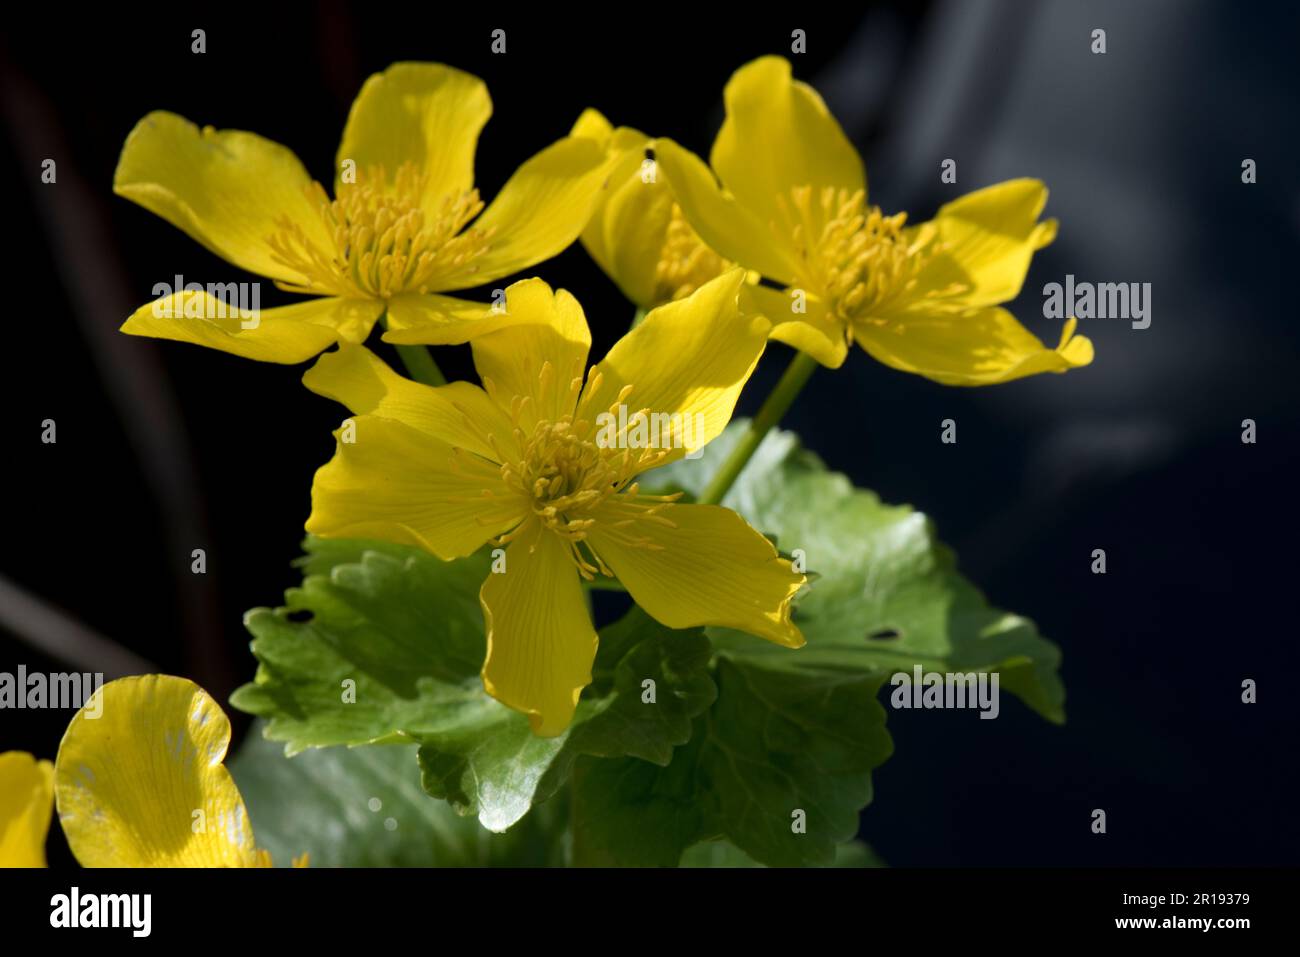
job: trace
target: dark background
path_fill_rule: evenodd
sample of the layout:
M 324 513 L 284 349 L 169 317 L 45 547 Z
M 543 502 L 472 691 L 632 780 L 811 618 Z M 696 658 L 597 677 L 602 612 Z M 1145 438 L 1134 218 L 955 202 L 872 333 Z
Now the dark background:
M 897 752 L 879 772 L 861 832 L 891 864 L 1295 864 L 1300 841 L 1295 813 L 1295 522 L 1297 177 L 1297 16 L 1286 4 L 1078 2 L 886 4 L 839 18 L 731 7 L 727 16 L 667 4 L 466 19 L 450 4 L 274 5 L 234 13 L 54 12 L 7 20 L 1 50 L 5 256 L 3 506 L 0 516 L 0 670 L 105 670 L 139 664 L 94 643 L 101 635 L 164 671 L 192 676 L 221 700 L 254 672 L 240 615 L 290 587 L 314 470 L 330 457 L 339 410 L 300 387 L 301 368 L 261 364 L 193 346 L 121 336 L 115 330 L 160 281 L 249 279 L 161 220 L 110 192 L 123 137 L 146 111 L 168 108 L 202 124 L 251 130 L 288 145 L 326 183 L 349 104 L 366 76 L 402 59 L 444 61 L 483 77 L 496 106 L 478 149 L 478 184 L 488 200 L 522 160 L 563 134 L 584 106 L 706 153 L 721 118 L 720 92 L 731 71 L 760 53 L 788 53 L 792 28 L 809 32 L 794 73 L 818 87 L 866 158 L 873 202 L 926 219 L 947 199 L 1011 176 L 1047 181 L 1060 238 L 1038 256 L 1014 312 L 1053 345 L 1061 323 L 1042 318 L 1041 286 L 1072 273 L 1081 281 L 1152 282 L 1152 327 L 1084 319 L 1098 356 L 1088 369 L 972 391 L 946 388 L 881 367 L 856 349 L 841 371 L 817 373 L 785 424 L 854 482 L 926 511 L 992 602 L 1030 617 L 1063 649 L 1069 723 L 1054 728 L 1009 700 L 996 723 L 939 711 L 890 714 Z M 626 328 L 632 309 L 577 245 L 536 272 L 580 297 L 601 354 Z M 53 758 L 68 712 L 0 713 L 0 745 Z M 751 413 L 788 358 L 775 345 L 741 403 Z M 439 351 L 449 378 L 472 376 L 467 350 Z M 941 418 L 958 420 L 958 445 L 939 443 Z M 958 184 L 939 183 L 942 159 L 958 160 Z M 207 549 L 208 575 L 189 573 L 194 547 Z M 1090 574 L 1092 549 L 1107 549 L 1108 574 Z M 1108 834 L 1089 832 L 1092 808 L 1107 810 Z M 1258 680 L 1259 704 L 1240 703 L 1240 683 Z M 1241 444 L 1242 418 L 1258 421 L 1258 444 Z M 488 52 L 495 27 L 507 29 L 507 55 Z M 1106 28 L 1108 53 L 1090 53 L 1090 31 Z M 40 183 L 40 162 L 57 159 L 57 185 Z M 57 445 L 38 441 L 44 418 L 57 420 Z M 207 30 L 207 54 L 190 53 L 193 28 Z M 1258 184 L 1240 183 L 1245 157 L 1257 160 Z M 71 862 L 54 826 L 51 862 Z M 263 306 L 291 301 L 263 283 Z

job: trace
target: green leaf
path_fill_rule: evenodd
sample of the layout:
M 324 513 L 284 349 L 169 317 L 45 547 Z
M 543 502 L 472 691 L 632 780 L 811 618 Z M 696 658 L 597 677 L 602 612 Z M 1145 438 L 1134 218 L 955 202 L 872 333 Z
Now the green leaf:
M 415 549 L 374 542 L 326 542 L 308 539 L 303 586 L 288 591 L 284 608 L 251 610 L 245 618 L 259 666 L 255 681 L 235 692 L 232 705 L 267 719 L 265 735 L 285 744 L 288 755 L 313 747 L 405 741 L 419 744 L 418 758 L 425 789 L 495 831 L 504 831 L 560 786 L 578 754 L 628 756 L 666 765 L 674 747 L 689 738 L 692 717 L 711 704 L 715 691 L 708 673 L 709 645 L 701 630 L 672 632 L 637 610 L 603 630 L 590 688 L 585 690 L 571 729 L 557 738 L 536 738 L 524 717 L 485 694 L 479 673 L 486 649 L 477 592 L 491 565 L 484 554 L 448 564 Z M 642 701 L 644 681 L 654 681 L 654 703 Z
M 319 549 L 315 539 L 308 541 L 309 568 L 316 567 L 299 588 L 288 590 L 283 608 L 250 610 L 244 617 L 259 666 L 255 682 L 237 690 L 230 701 L 236 708 L 268 718 L 267 736 L 287 743 L 290 755 L 309 747 L 375 742 L 456 722 L 466 710 L 484 705 L 476 674 L 481 665 L 483 641 L 476 589 L 489 569 L 486 561 L 477 557 L 446 564 L 394 546 L 371 543 L 359 554 L 347 553 L 332 542 Z M 339 560 L 327 568 L 324 554 Z
M 707 778 L 700 771 L 699 752 L 704 730 L 699 720 L 691 740 L 675 751 L 672 761 L 664 768 L 639 759 L 579 759 L 573 769 L 570 791 L 570 819 L 573 863 L 582 866 L 677 866 L 685 847 L 720 834 Z
M 892 751 L 878 689 L 895 674 L 921 665 L 925 672 L 999 672 L 1001 685 L 1049 720 L 1063 721 L 1063 689 L 1058 677 L 1059 652 L 1028 620 L 994 609 L 957 573 L 952 553 L 936 541 L 928 519 L 906 506 L 889 506 L 830 471 L 789 433 L 772 432 L 724 501 L 790 553 L 798 551 L 818 577 L 797 603 L 795 617 L 809 644 L 794 652 L 726 629 L 708 629 L 716 651 L 717 702 L 696 721 L 696 733 L 665 770 L 631 760 L 581 761 L 573 779 L 574 853 L 577 863 L 676 865 L 687 846 L 722 837 L 755 860 L 772 865 L 831 864 L 838 847 L 856 834 L 858 812 L 872 797 L 871 773 Z M 644 487 L 699 494 L 745 425 L 737 422 L 696 461 L 682 460 L 645 478 Z
M 291 758 L 254 729 L 229 765 L 247 807 L 258 846 L 270 851 L 276 864 L 283 867 L 305 852 L 311 866 L 528 866 L 562 863 L 563 808 L 550 804 L 503 836 L 483 829 L 474 819 L 460 816 L 446 803 L 430 799 L 420 788 L 420 777 L 410 745 L 312 749 Z
M 764 662 L 720 657 L 717 664 L 718 699 L 698 723 L 688 746 L 678 749 L 666 770 L 635 760 L 582 761 L 574 776 L 573 809 L 574 860 L 581 865 L 677 865 L 684 849 L 701 840 L 724 837 L 761 863 L 780 866 L 832 863 L 836 846 L 852 839 L 858 830 L 858 812 L 871 798 L 871 771 L 890 755 L 892 747 L 877 694 L 885 676 L 877 671 L 860 674 L 835 670 L 771 667 Z
M 588 711 L 569 733 L 570 751 L 601 757 L 631 756 L 663 766 L 669 764 L 675 746 L 685 743 L 691 735 L 693 717 L 707 709 L 716 698 L 716 687 L 708 671 L 713 650 L 700 629 L 672 630 L 656 622 L 635 606 L 622 619 L 600 631 L 600 648 L 593 671 L 593 682 L 581 706 Z

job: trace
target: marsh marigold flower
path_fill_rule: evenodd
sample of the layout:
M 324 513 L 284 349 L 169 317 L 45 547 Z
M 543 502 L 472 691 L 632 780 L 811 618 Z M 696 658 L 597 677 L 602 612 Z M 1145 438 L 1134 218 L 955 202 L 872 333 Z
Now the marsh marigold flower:
M 1041 372 L 1060 372 L 1090 363 L 1094 351 L 1088 339 L 1074 335 L 1075 320 L 1067 321 L 1057 348 L 1049 350 L 1000 305 L 1019 294 L 1033 253 L 1053 240 L 1057 222 L 1039 220 L 1048 192 L 1039 180 L 1017 179 L 976 191 L 943 206 L 933 220 L 910 227 L 904 213 L 889 214 L 868 203 L 863 161 L 814 89 L 792 79 L 789 61 L 765 56 L 737 70 L 725 88 L 726 117 L 712 148 L 709 165 L 667 138 L 654 142 L 657 163 L 692 228 L 719 254 L 786 288 L 756 287 L 754 297 L 774 324 L 773 337 L 805 352 L 827 367 L 839 367 L 854 341 L 888 366 L 952 385 L 989 385 Z
M 583 312 L 574 297 L 533 278 L 510 286 L 500 314 L 441 327 L 441 342 L 470 341 L 483 386 L 460 382 L 434 388 L 402 379 L 364 347 L 345 347 L 322 356 L 303 379 L 309 389 L 344 403 L 356 415 L 338 433 L 337 453 L 315 476 L 307 531 L 326 537 L 374 538 L 418 546 L 445 560 L 467 556 L 489 543 L 504 547 L 505 571 L 490 573 L 479 592 L 488 638 L 482 678 L 489 695 L 528 715 L 535 733 L 557 735 L 569 725 L 581 690 L 590 682 L 597 641 L 581 581 L 615 576 L 645 611 L 672 629 L 711 624 L 739 629 L 793 648 L 804 642 L 791 617 L 791 601 L 806 579 L 734 511 L 641 492 L 637 475 L 699 449 L 722 431 L 764 347 L 771 324 L 737 308 L 743 272 L 735 269 L 681 300 L 656 309 L 585 375 L 591 339 Z M 674 423 L 667 432 L 635 438 L 635 422 Z
M 102 686 L 71 720 L 53 765 L 19 752 L 0 753 L 0 866 L 44 866 L 43 845 L 54 803 L 71 852 L 84 867 L 270 867 L 270 855 L 256 848 L 243 799 L 223 763 L 231 733 L 228 717 L 210 696 L 190 680 L 162 674 L 117 679 Z M 305 854 L 294 865 L 306 865 Z
M 291 150 L 251 133 L 198 127 L 172 112 L 153 112 L 140 121 L 127 138 L 114 179 L 114 191 L 156 213 L 229 262 L 271 280 L 282 289 L 316 298 L 244 318 L 205 291 L 176 290 L 139 310 L 122 326 L 126 333 L 192 342 L 258 360 L 291 363 L 307 359 L 337 341 L 362 342 L 385 311 L 391 329 L 433 323 L 462 302 L 438 294 L 478 286 L 548 259 L 568 246 L 585 226 L 607 174 L 605 151 L 592 139 L 567 137 L 525 161 L 486 210 L 473 181 L 477 139 L 492 110 L 487 88 L 477 77 L 440 64 L 400 63 L 369 78 L 352 106 L 338 151 L 333 198 L 311 178 Z

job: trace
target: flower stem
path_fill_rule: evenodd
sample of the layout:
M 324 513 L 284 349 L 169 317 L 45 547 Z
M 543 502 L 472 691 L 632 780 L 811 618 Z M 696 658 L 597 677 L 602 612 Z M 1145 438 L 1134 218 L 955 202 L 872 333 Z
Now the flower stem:
M 432 386 L 439 386 L 447 384 L 446 379 L 427 348 L 421 345 L 407 345 L 395 344 L 395 349 L 412 378 L 421 383 Z
M 393 344 L 407 371 L 414 380 L 430 386 L 440 386 L 448 383 L 427 347 L 420 345 Z M 386 331 L 388 328 L 388 319 L 386 311 L 379 319 L 379 323 Z
M 780 420 L 817 367 L 817 362 L 806 353 L 799 351 L 750 423 L 740 442 L 736 445 L 708 484 L 698 500 L 699 504 L 718 504 L 730 489 L 766 435 Z

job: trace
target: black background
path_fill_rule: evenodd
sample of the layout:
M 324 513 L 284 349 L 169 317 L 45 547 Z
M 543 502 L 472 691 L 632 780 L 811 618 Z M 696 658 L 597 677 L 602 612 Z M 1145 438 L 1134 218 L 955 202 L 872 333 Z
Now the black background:
M 174 273 L 209 283 L 249 279 L 164 222 L 110 192 L 123 137 L 149 109 L 172 109 L 201 124 L 252 130 L 288 145 L 326 183 L 348 106 L 366 76 L 402 59 L 444 61 L 483 77 L 496 107 L 478 148 L 477 183 L 488 200 L 520 162 L 565 132 L 584 106 L 706 153 L 721 117 L 720 92 L 731 71 L 758 54 L 788 52 L 792 28 L 808 31 L 808 53 L 793 58 L 796 76 L 816 84 L 866 158 L 873 202 L 925 219 L 947 198 L 1022 174 L 1046 180 L 1061 235 L 1037 257 L 1015 313 L 1053 345 L 1060 323 L 1041 318 L 1041 286 L 1072 273 L 1081 281 L 1152 282 L 1152 327 L 1084 319 L 1098 356 L 1088 369 L 980 390 L 949 389 L 881 367 L 857 350 L 839 372 L 818 372 L 784 425 L 855 482 L 930 513 L 969 575 L 997 605 L 1031 617 L 1063 649 L 1069 723 L 1053 728 L 1010 700 L 995 723 L 943 711 L 890 714 L 897 753 L 876 773 L 876 799 L 863 815 L 862 833 L 891 864 L 1294 864 L 1300 844 L 1295 809 L 1295 282 L 1300 211 L 1295 117 L 1297 16 L 1287 5 L 1076 2 L 877 5 L 848 16 L 641 4 L 470 17 L 450 4 L 264 5 L 241 12 L 42 11 L 5 24 L 0 179 L 4 186 L 3 442 L 0 577 L 171 672 L 193 677 L 221 700 L 254 672 L 240 615 L 290 587 L 314 470 L 330 457 L 339 410 L 302 389 L 297 368 L 260 364 L 192 346 L 120 336 L 115 328 Z M 626 328 L 632 309 L 577 245 L 535 271 L 583 302 L 600 355 Z M 53 758 L 68 713 L 0 713 L 0 745 Z M 0 631 L 0 670 L 68 670 L 17 635 Z M 763 362 L 741 406 L 751 413 L 788 358 L 779 344 Z M 449 378 L 472 377 L 467 350 L 438 352 Z M 208 575 L 190 575 L 190 550 L 207 549 Z M 958 445 L 939 443 L 941 418 L 958 421 Z M 958 185 L 940 184 L 939 163 L 958 160 Z M 1259 682 L 1259 704 L 1240 703 L 1242 679 Z M 1093 548 L 1107 549 L 1108 574 L 1089 573 Z M 1109 833 L 1090 833 L 1091 809 L 1107 810 Z M 1090 54 L 1090 31 L 1106 28 L 1108 53 Z M 57 159 L 58 184 L 40 183 L 42 159 Z M 507 54 L 490 54 L 490 31 L 507 30 Z M 1258 184 L 1241 184 L 1241 161 L 1258 161 Z M 57 420 L 58 444 L 40 444 L 44 418 Z M 1258 421 L 1258 444 L 1239 441 L 1245 417 Z M 207 53 L 190 52 L 192 29 L 207 30 Z M 51 862 L 71 860 L 53 827 Z M 263 306 L 291 301 L 263 283 Z

